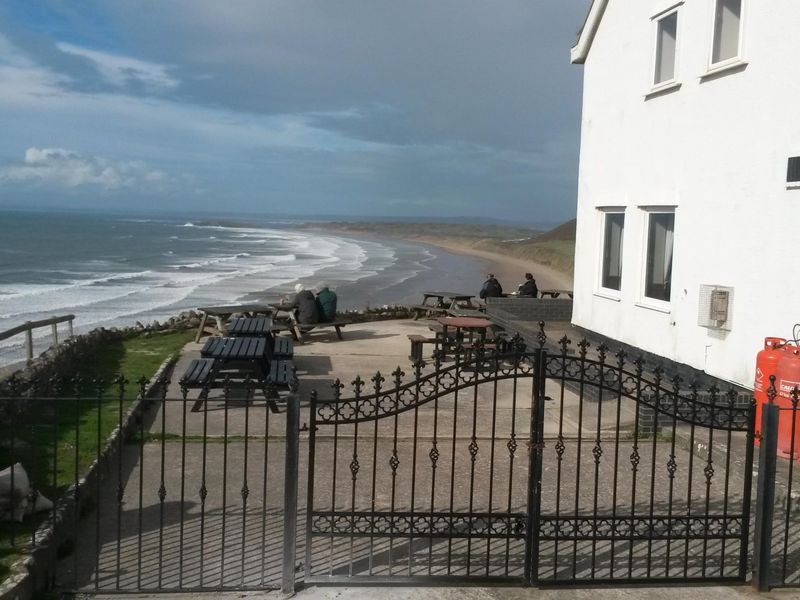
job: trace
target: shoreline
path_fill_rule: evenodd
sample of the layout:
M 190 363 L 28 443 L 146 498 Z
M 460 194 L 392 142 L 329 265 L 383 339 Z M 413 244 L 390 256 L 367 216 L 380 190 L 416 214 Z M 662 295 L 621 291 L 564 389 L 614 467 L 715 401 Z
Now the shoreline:
M 527 260 L 515 257 L 473 248 L 466 244 L 449 239 L 439 239 L 421 236 L 417 237 L 403 238 L 410 243 L 420 243 L 439 248 L 454 254 L 483 259 L 488 265 L 488 271 L 494 273 L 506 292 L 516 291 L 517 287 L 524 281 L 524 275 L 527 271 L 532 273 L 539 289 L 573 289 L 573 280 L 571 276 L 556 270 L 549 266 L 540 264 Z M 485 278 L 486 273 L 476 274 L 476 286 L 479 288 Z

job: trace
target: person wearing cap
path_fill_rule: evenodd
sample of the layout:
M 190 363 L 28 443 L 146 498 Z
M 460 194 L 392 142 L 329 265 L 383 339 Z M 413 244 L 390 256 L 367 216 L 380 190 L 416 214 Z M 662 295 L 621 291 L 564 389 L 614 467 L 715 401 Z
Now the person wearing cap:
M 519 286 L 518 291 L 518 295 L 521 297 L 527 297 L 538 298 L 538 288 L 536 282 L 531 273 L 525 273 L 525 281 Z
M 323 322 L 332 322 L 335 320 L 337 311 L 337 297 L 336 293 L 330 290 L 327 284 L 321 283 L 318 287 L 317 299 L 320 316 L 320 320 Z
M 320 315 L 316 300 L 313 293 L 309 290 L 305 290 L 303 285 L 299 283 L 294 286 L 296 294 L 293 303 L 296 305 L 295 316 L 296 321 L 301 324 L 315 324 L 320 322 Z
M 479 293 L 479 298 L 484 299 L 491 297 L 501 297 L 503 294 L 502 286 L 492 273 L 489 273 Z

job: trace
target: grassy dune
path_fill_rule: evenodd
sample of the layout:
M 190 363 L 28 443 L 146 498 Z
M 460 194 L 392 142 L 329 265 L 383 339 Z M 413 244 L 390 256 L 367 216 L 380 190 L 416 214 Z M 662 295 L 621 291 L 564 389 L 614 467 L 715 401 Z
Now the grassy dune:
M 343 222 L 306 224 L 303 228 L 374 236 L 421 240 L 422 241 L 435 239 L 443 243 L 455 244 L 462 247 L 509 256 L 548 266 L 567 275 L 573 275 L 575 239 L 575 221 L 573 220 L 547 232 L 524 228 L 494 225 L 449 224 L 435 223 L 351 223 Z

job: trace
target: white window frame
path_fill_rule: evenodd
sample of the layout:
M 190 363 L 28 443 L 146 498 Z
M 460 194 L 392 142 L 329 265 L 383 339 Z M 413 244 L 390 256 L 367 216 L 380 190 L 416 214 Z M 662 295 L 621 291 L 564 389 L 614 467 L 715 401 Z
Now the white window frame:
M 683 1 L 677 3 L 666 9 L 652 16 L 651 21 L 653 25 L 652 41 L 652 57 L 649 76 L 649 82 L 650 90 L 647 95 L 650 95 L 671 89 L 680 87 L 679 74 L 681 35 L 681 9 L 684 3 Z M 659 34 L 661 20 L 676 14 L 677 23 L 676 28 L 675 52 L 673 78 L 655 83 L 657 69 Z
M 674 236 L 677 229 L 677 206 L 639 206 L 643 214 L 641 263 L 640 276 L 640 281 L 637 306 L 670 314 L 672 305 L 672 298 L 665 300 L 650 297 L 646 295 L 649 239 L 650 221 L 651 215 L 660 214 L 674 214 L 673 233 L 673 246 L 672 250 L 673 264 L 671 270 L 671 277 L 674 282 L 674 268 L 675 246 Z
M 708 51 L 708 68 L 706 76 L 711 75 L 727 70 L 742 66 L 748 64 L 744 57 L 744 35 L 745 31 L 744 26 L 747 18 L 748 8 L 748 0 L 741 0 L 741 7 L 738 37 L 738 42 L 737 55 L 714 63 L 714 49 L 716 40 L 715 36 L 717 23 L 717 10 L 720 0 L 714 0 L 709 4 L 711 5 L 709 46 Z
M 624 219 L 623 230 L 622 243 L 620 247 L 620 269 L 622 272 L 624 265 L 625 229 L 628 224 L 628 220 L 625 206 L 609 206 L 607 207 L 598 207 L 598 211 L 600 216 L 599 223 L 599 243 L 597 275 L 597 279 L 595 295 L 617 301 L 621 300 L 622 286 L 622 273 L 620 276 L 620 290 L 603 287 L 604 260 L 606 237 L 606 228 L 607 216 L 610 214 L 622 214 Z

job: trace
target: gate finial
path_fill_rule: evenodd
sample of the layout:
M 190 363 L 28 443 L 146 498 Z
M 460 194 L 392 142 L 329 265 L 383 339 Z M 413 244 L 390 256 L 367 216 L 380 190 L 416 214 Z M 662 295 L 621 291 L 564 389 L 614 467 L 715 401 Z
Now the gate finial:
M 547 340 L 547 336 L 545 332 L 545 322 L 540 320 L 538 324 L 539 326 L 539 331 L 537 334 L 537 340 L 541 349 L 544 346 Z

